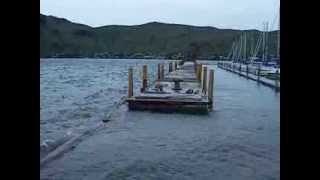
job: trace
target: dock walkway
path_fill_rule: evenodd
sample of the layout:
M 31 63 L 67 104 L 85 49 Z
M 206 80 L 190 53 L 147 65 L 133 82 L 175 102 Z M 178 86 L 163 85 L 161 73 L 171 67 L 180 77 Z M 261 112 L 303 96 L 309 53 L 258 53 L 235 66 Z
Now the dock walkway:
M 222 62 L 224 63 L 219 62 L 221 63 L 218 63 L 218 67 L 225 70 L 239 75 L 240 76 L 245 77 L 245 78 L 253 80 L 264 85 L 275 89 L 276 90 L 280 90 L 280 80 L 274 79 L 276 80 L 269 79 L 265 77 L 261 76 L 257 76 L 257 75 L 251 73 L 245 66 L 239 68 L 235 68 L 230 64 L 232 63 L 226 62 Z
M 211 70 L 208 75 L 207 67 L 202 67 L 202 65 L 195 62 L 186 62 L 180 66 L 174 63 L 169 65 L 169 74 L 164 75 L 163 71 L 163 66 L 159 65 L 158 74 L 158 78 L 155 82 L 148 86 L 148 81 L 146 76 L 147 72 L 146 67 L 143 68 L 144 72 L 141 91 L 139 91 L 133 96 L 133 89 L 129 88 L 129 92 L 127 100 L 128 104 L 130 110 L 150 110 L 155 111 L 178 112 L 206 113 L 212 109 L 213 99 L 213 70 Z M 132 77 L 129 77 L 129 86 L 132 87 L 131 82 Z

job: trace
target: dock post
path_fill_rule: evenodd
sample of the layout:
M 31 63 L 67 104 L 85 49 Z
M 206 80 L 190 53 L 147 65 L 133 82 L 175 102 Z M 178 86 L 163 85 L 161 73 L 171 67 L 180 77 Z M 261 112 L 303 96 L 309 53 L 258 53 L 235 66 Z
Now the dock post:
M 141 92 L 144 92 L 147 87 L 147 65 L 143 65 L 143 74 L 142 83 L 142 87 Z
M 198 67 L 199 71 L 198 74 L 199 72 L 198 76 L 198 79 L 200 83 L 202 80 L 202 64 L 199 64 L 199 69 Z
M 173 61 L 172 64 L 172 71 L 173 71 L 177 70 L 175 68 L 175 61 Z
M 176 61 L 175 61 L 174 65 L 174 69 L 177 70 L 177 65 L 178 65 Z
M 159 62 L 157 70 L 157 79 L 160 80 L 161 80 L 161 65 Z
M 208 106 L 211 111 L 213 108 L 213 93 L 214 77 L 214 70 L 212 70 L 214 69 L 210 70 L 209 78 L 209 82 L 208 93 L 209 106 Z
M 199 76 L 200 70 L 200 64 L 196 64 L 196 77 L 198 81 L 200 80 Z
M 279 88 L 279 81 L 278 76 L 279 78 L 279 73 L 277 69 L 276 71 L 275 84 L 276 88 Z
M 207 66 L 203 67 L 203 80 L 202 87 L 203 85 L 202 90 L 202 91 L 206 96 L 207 92 L 207 67 L 205 67 Z
M 172 62 L 170 62 L 169 65 L 169 72 L 172 72 Z
M 246 68 L 246 76 L 248 77 L 249 70 L 248 65 L 247 63 Z
M 160 67 L 160 79 L 163 80 L 164 78 L 164 64 L 161 64 Z
M 260 75 L 261 67 L 259 64 L 258 69 L 257 75 L 258 77 L 258 81 L 260 79 Z
M 128 75 L 128 98 L 132 97 L 133 95 L 133 69 L 131 68 L 129 68 Z

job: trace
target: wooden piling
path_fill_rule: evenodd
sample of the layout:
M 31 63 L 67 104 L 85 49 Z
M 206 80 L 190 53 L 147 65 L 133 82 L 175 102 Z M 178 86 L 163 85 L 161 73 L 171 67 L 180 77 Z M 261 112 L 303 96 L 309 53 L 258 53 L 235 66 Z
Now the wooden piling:
M 278 80 L 279 76 L 279 73 L 277 69 L 276 71 L 275 84 L 276 88 L 280 87 L 279 86 L 279 78 Z
M 200 64 L 197 64 L 196 67 L 196 77 L 199 82 L 200 80 Z
M 157 80 L 161 80 L 161 65 L 159 62 L 157 69 Z
M 160 67 L 160 72 L 161 80 L 165 79 L 164 78 L 164 64 L 161 64 Z
M 247 64 L 246 66 L 246 76 L 248 77 L 249 72 L 249 68 Z
M 209 105 L 209 109 L 212 109 L 213 107 L 213 93 L 214 77 L 214 70 L 212 70 L 214 69 L 210 70 L 209 76 L 209 80 L 208 95 Z
M 202 77 L 203 70 L 202 72 L 203 67 L 202 64 L 199 64 L 199 73 L 198 78 L 201 83 Z
M 178 67 L 176 66 L 178 65 L 176 61 L 175 61 L 174 65 L 174 69 L 177 70 Z
M 260 79 L 260 75 L 261 67 L 259 64 L 258 69 L 257 75 L 258 77 L 258 81 Z
M 142 83 L 142 87 L 141 92 L 144 92 L 148 85 L 147 82 L 147 65 L 143 65 L 143 74 Z
M 175 71 L 175 61 L 173 61 L 172 64 L 172 71 Z
M 128 73 L 128 98 L 132 97 L 133 95 L 133 69 L 131 68 L 129 68 Z
M 205 67 L 207 66 L 203 67 L 203 78 L 202 87 L 202 91 L 206 96 L 207 92 L 207 67 Z
M 172 62 L 170 62 L 169 65 L 169 72 L 172 72 Z

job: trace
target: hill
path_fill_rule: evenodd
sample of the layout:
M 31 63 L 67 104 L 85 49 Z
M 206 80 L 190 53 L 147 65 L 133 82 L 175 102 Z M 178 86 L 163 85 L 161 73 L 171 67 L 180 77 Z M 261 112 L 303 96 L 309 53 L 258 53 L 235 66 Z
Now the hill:
M 99 27 L 92 27 L 85 25 L 74 23 L 62 18 L 53 17 L 40 14 L 40 57 L 103 57 L 122 58 L 152 56 L 170 57 L 173 55 L 183 54 L 187 51 L 191 44 L 197 44 L 200 48 L 200 56 L 203 58 L 211 58 L 215 56 L 226 56 L 231 48 L 232 42 L 244 31 L 229 29 L 220 29 L 213 27 L 202 27 L 186 25 L 161 23 L 159 22 L 152 22 L 140 25 L 129 26 L 115 25 L 111 25 Z M 270 33 L 270 50 L 271 54 L 275 54 L 276 48 L 276 31 Z M 259 30 L 246 30 L 247 36 L 255 39 L 248 38 L 248 45 L 257 40 Z

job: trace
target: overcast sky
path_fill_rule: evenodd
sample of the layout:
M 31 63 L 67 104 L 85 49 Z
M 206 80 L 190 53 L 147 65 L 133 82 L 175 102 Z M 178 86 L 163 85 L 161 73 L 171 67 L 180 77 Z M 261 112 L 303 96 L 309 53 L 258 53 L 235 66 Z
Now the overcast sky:
M 121 25 L 133 25 L 142 24 L 153 21 L 202 26 L 213 26 L 219 28 L 246 29 L 262 29 L 262 25 L 263 21 L 269 21 L 269 28 L 271 25 L 273 29 L 277 28 L 279 12 L 279 0 L 40 0 L 40 13 L 65 18 L 71 21 L 84 24 L 95 27 L 114 24 Z

